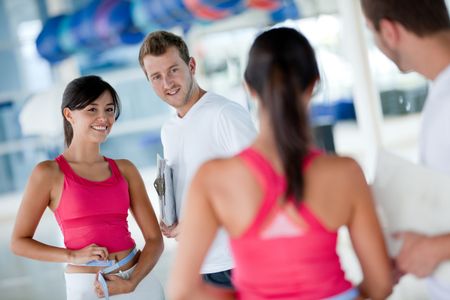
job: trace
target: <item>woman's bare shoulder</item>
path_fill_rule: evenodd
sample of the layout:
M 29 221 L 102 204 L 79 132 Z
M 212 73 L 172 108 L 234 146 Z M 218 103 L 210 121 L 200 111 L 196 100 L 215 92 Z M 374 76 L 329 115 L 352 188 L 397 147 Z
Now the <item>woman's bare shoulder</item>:
M 46 160 L 38 163 L 35 167 L 32 173 L 36 173 L 36 175 L 48 176 L 49 175 L 57 175 L 61 173 L 61 171 L 58 164 L 55 160 Z
M 331 155 L 321 155 L 313 162 L 312 167 L 315 171 L 320 172 L 326 173 L 331 175 L 338 176 L 343 179 L 351 179 L 356 176 L 360 176 L 363 174 L 360 166 L 358 162 L 354 159 L 350 157 L 345 156 Z M 344 176 L 349 176 L 347 178 Z
M 201 165 L 197 173 L 201 177 L 221 180 L 224 177 L 230 178 L 230 176 L 235 176 L 239 174 L 244 169 L 244 165 L 243 165 L 241 160 L 237 157 L 233 157 L 229 158 L 223 158 L 213 159 L 208 161 Z
M 124 173 L 133 172 L 137 170 L 136 166 L 129 160 L 127 159 L 115 159 L 114 161 L 121 172 Z
M 307 200 L 314 213 L 328 229 L 335 230 L 341 226 L 348 223 L 354 206 L 355 200 L 367 186 L 364 175 L 358 163 L 352 158 L 333 155 L 322 155 L 313 161 L 310 168 L 306 173 L 306 177 L 309 189 L 308 188 Z
M 317 189 L 328 192 L 320 192 L 327 195 L 327 198 L 332 197 L 347 199 L 353 198 L 352 195 L 358 191 L 365 188 L 367 184 L 363 171 L 358 163 L 355 159 L 348 157 L 333 155 L 322 155 L 316 159 L 306 173 L 306 178 L 311 185 Z
M 138 169 L 134 163 L 127 159 L 118 159 L 114 160 L 121 174 L 127 178 L 127 180 L 133 180 L 139 177 L 140 177 L 140 173 Z
M 52 188 L 55 182 L 59 182 L 58 179 L 62 178 L 63 174 L 59 167 L 57 162 L 53 160 L 44 160 L 46 161 L 39 162 L 34 168 L 31 174 L 29 179 L 30 183 L 34 183 L 39 185 L 43 187 L 47 187 Z

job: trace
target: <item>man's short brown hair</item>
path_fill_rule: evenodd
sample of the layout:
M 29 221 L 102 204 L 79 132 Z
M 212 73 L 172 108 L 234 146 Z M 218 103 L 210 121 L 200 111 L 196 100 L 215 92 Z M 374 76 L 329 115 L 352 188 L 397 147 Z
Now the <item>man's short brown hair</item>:
M 140 48 L 139 55 L 139 62 L 145 73 L 143 58 L 147 55 L 151 55 L 156 56 L 163 55 L 171 47 L 175 47 L 178 51 L 180 56 L 187 65 L 189 63 L 190 57 L 188 48 L 186 44 L 182 38 L 170 32 L 164 31 L 155 31 L 148 34 L 144 40 Z
M 408 30 L 421 37 L 450 29 L 450 24 L 448 11 L 444 0 L 361 0 L 362 7 L 365 15 L 371 22 L 376 30 L 380 31 L 380 20 L 385 19 L 398 22 Z

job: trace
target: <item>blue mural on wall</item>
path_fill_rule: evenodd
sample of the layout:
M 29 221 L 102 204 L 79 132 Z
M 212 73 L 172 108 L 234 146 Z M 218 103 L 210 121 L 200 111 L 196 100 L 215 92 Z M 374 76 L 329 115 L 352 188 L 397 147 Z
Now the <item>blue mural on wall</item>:
M 56 63 L 65 59 L 76 53 L 84 52 L 97 53 L 108 50 L 117 46 L 139 44 L 147 32 L 159 29 L 169 29 L 180 26 L 186 32 L 194 24 L 206 24 L 242 13 L 248 9 L 255 9 L 267 11 L 273 22 L 280 22 L 286 19 L 295 19 L 300 17 L 299 12 L 294 0 L 163 0 L 93 0 L 86 6 L 70 14 L 60 15 L 49 18 L 45 23 L 42 30 L 37 39 L 36 43 L 39 54 L 51 63 Z

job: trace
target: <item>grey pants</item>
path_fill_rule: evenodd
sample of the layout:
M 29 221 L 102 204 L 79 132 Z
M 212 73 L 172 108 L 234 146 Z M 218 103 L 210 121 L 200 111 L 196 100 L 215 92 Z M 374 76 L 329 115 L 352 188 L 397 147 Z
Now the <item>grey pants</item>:
M 232 270 L 225 270 L 227 271 L 223 271 L 214 273 L 202 274 L 203 281 L 208 284 L 214 285 L 214 286 L 222 288 L 233 289 L 234 291 L 234 287 L 231 280 L 231 274 Z

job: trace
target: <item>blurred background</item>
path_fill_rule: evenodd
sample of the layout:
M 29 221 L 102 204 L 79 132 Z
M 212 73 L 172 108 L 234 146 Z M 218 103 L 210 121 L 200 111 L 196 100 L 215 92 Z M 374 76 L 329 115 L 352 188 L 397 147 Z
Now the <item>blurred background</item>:
M 17 209 L 30 172 L 39 161 L 54 158 L 63 151 L 62 118 L 59 111 L 63 89 L 68 82 L 81 75 L 98 74 L 115 87 L 122 101 L 122 115 L 102 149 L 105 155 L 114 158 L 127 158 L 134 162 L 142 173 L 155 209 L 159 210 L 152 184 L 155 177 L 156 154 L 162 152 L 159 130 L 163 122 L 174 112 L 153 93 L 138 63 L 138 49 L 145 35 L 152 30 L 165 29 L 183 36 L 198 64 L 197 78 L 202 88 L 220 93 L 248 109 L 257 123 L 255 108 L 243 88 L 242 76 L 246 63 L 248 50 L 255 37 L 260 31 L 273 26 L 287 26 L 300 29 L 315 47 L 321 70 L 321 83 L 311 104 L 311 122 L 317 144 L 328 152 L 351 156 L 360 162 L 370 180 L 374 149 L 381 146 L 411 160 L 417 159 L 417 138 L 420 116 L 429 84 L 417 74 L 400 74 L 396 67 L 373 45 L 372 38 L 365 28 L 357 0 L 197 0 L 0 0 L 0 270 L 0 299 L 65 299 L 63 266 L 15 257 L 10 251 L 8 244 Z M 348 277 L 356 283 L 362 277 L 347 234 L 343 229 L 339 246 Z M 62 245 L 62 239 L 52 213 L 47 211 L 37 231 L 37 238 L 51 244 Z M 411 277 L 404 277 L 391 299 L 425 299 L 421 282 Z M 155 275 L 165 284 L 176 243 L 165 239 L 166 249 L 155 270 Z M 138 243 L 143 243 L 135 224 L 130 220 L 132 232 Z

